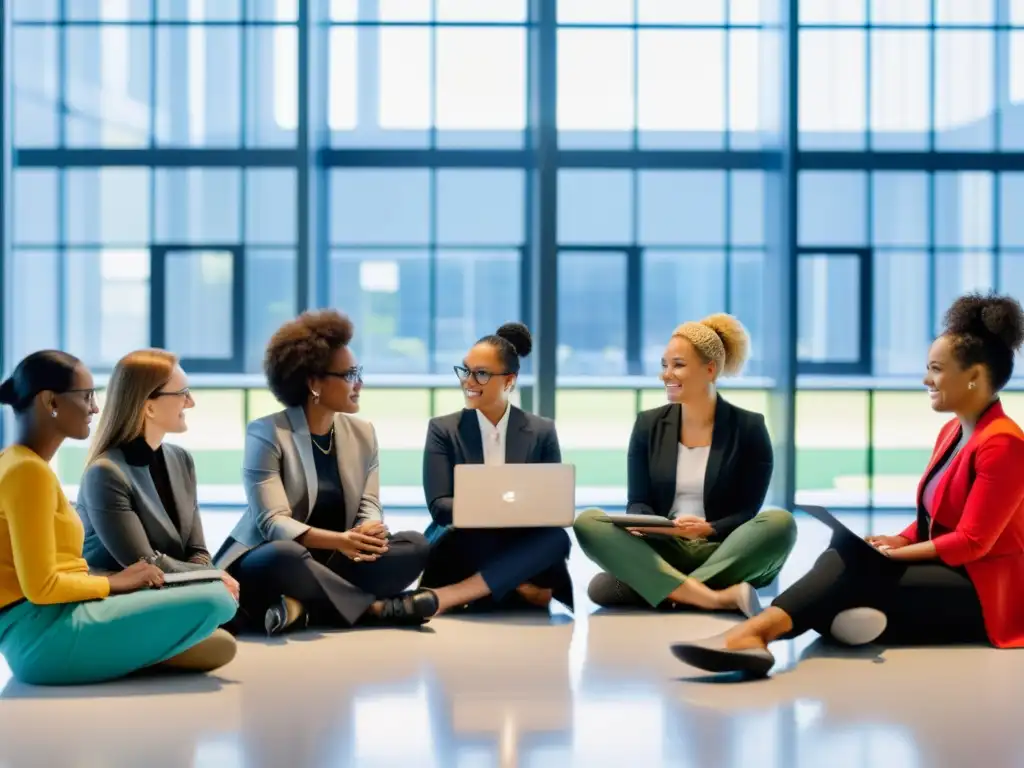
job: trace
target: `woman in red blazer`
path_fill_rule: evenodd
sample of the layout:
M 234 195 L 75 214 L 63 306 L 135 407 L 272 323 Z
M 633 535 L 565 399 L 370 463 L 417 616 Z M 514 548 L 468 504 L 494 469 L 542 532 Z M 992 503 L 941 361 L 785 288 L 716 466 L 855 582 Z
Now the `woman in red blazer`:
M 863 541 L 847 533 L 838 533 L 810 571 L 782 594 L 763 613 L 714 638 L 673 645 L 673 653 L 686 663 L 710 671 L 738 671 L 765 676 L 775 664 L 767 643 L 812 629 L 846 643 L 931 644 L 987 641 L 998 647 L 1024 647 L 1024 446 L 1024 431 L 1005 414 L 997 395 L 1012 376 L 1014 355 L 1024 340 L 1024 314 L 1018 301 L 1004 296 L 972 294 L 959 298 L 946 313 L 944 333 L 931 345 L 925 381 L 933 409 L 956 416 L 941 429 L 932 456 L 917 492 L 917 520 L 897 536 L 872 536 Z

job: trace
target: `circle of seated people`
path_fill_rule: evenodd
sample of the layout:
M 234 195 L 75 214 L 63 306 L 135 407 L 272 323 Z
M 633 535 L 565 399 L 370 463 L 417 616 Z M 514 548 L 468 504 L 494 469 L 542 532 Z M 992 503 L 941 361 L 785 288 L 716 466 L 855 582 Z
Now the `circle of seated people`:
M 1024 578 L 1024 433 L 1003 411 L 998 399 L 1024 336 L 1021 306 L 1006 296 L 972 294 L 957 299 L 930 351 L 925 382 L 934 410 L 955 415 L 940 433 L 919 489 L 918 520 L 897 536 L 858 538 L 838 524 L 831 544 L 809 572 L 762 611 L 756 589 L 774 582 L 795 544 L 798 531 L 790 511 L 763 507 L 773 472 L 772 447 L 763 415 L 734 406 L 718 392 L 718 379 L 743 369 L 750 341 L 738 319 L 722 313 L 677 327 L 661 359 L 667 404 L 639 413 L 628 446 L 628 507 L 621 516 L 590 508 L 575 516 L 573 467 L 563 464 L 555 423 L 508 402 L 533 341 L 526 326 L 511 322 L 479 340 L 454 367 L 466 404 L 462 410 L 430 420 L 424 452 L 423 485 L 431 522 L 425 532 L 389 530 L 379 499 L 378 443 L 373 425 L 357 417 L 363 372 L 352 350 L 353 323 L 336 310 L 307 312 L 282 326 L 270 340 L 265 357 L 266 382 L 284 409 L 248 424 L 242 471 L 248 507 L 219 551 L 211 556 L 204 538 L 192 455 L 164 438 L 186 430 L 193 397 L 177 356 L 164 350 L 138 350 L 120 360 L 112 372 L 74 510 L 49 464 L 65 439 L 88 439 L 98 410 L 93 376 L 83 362 L 64 352 L 46 349 L 24 358 L 0 388 L 0 402 L 14 409 L 16 440 L 0 453 L 0 649 L 17 680 L 37 684 L 80 684 L 109 680 L 155 666 L 210 672 L 233 660 L 240 631 L 276 635 L 306 627 L 419 626 L 442 614 L 466 611 L 547 610 L 553 600 L 573 610 L 573 585 L 567 569 L 571 526 L 582 551 L 602 569 L 587 589 L 597 606 L 662 610 L 680 606 L 742 613 L 747 620 L 720 636 L 673 645 L 675 656 L 700 669 L 766 675 L 774 662 L 768 643 L 812 629 L 840 642 L 939 643 L 985 640 L 1000 648 L 1024 646 L 1024 610 L 998 597 Z

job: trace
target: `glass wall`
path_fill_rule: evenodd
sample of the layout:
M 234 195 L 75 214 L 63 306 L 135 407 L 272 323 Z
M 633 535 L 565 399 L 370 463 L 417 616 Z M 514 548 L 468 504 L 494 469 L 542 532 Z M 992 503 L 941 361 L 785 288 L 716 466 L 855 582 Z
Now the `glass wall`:
M 793 434 L 778 435 L 781 448 L 795 439 L 797 498 L 851 504 L 906 505 L 938 423 L 916 391 L 927 347 L 953 297 L 983 287 L 1024 295 L 1024 229 L 1013 216 L 1024 197 L 1024 12 L 1007 0 L 803 0 L 799 3 L 755 0 L 559 0 L 552 6 L 524 0 L 14 0 L 9 5 L 11 119 L 10 248 L 5 254 L 5 367 L 38 347 L 64 347 L 104 374 L 125 351 L 153 344 L 179 351 L 202 391 L 185 442 L 196 451 L 201 480 L 215 498 L 236 496 L 244 420 L 275 408 L 259 376 L 265 340 L 281 322 L 308 306 L 338 306 L 357 321 L 356 352 L 369 373 L 363 411 L 379 429 L 385 487 L 416 504 L 425 419 L 461 406 L 450 371 L 474 340 L 508 320 L 537 318 L 534 274 L 542 260 L 557 264 L 557 323 L 538 330 L 538 344 L 552 346 L 560 389 L 555 404 L 564 452 L 580 469 L 580 484 L 605 504 L 623 500 L 625 446 L 637 409 L 656 406 L 661 349 L 676 324 L 721 310 L 737 314 L 752 334 L 752 359 L 726 395 L 739 404 L 768 413 L 791 345 L 800 375 Z M 538 232 L 538 204 L 554 209 L 557 233 L 549 243 Z M 71 446 L 62 456 L 62 477 L 74 485 L 83 449 Z M 780 259 L 792 266 L 792 302 L 778 282 Z M 558 95 L 546 108 L 539 98 L 547 82 Z M 535 369 L 530 359 L 521 384 L 528 394 Z M 792 317 L 795 339 L 779 342 Z

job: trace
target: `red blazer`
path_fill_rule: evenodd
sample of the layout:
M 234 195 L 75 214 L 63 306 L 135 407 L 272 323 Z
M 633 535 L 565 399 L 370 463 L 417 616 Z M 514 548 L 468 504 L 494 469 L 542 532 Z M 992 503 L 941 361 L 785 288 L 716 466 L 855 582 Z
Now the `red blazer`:
M 931 518 L 932 539 L 940 559 L 949 566 L 964 566 L 978 594 L 989 639 L 996 647 L 1024 647 L 1024 432 L 1003 410 L 998 400 L 982 416 L 969 440 L 952 462 L 936 487 Z M 928 467 L 918 487 L 917 502 L 921 507 L 925 482 L 937 464 L 958 439 L 959 422 L 955 419 L 945 425 L 940 432 Z M 918 541 L 916 520 L 900 534 L 914 542 Z

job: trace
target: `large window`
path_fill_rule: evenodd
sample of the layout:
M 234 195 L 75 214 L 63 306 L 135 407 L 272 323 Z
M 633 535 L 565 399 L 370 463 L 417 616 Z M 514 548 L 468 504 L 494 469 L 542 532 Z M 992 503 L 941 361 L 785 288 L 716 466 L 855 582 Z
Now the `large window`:
M 9 292 L 17 321 L 8 334 L 10 361 L 41 347 L 64 347 L 101 372 L 132 348 L 161 343 L 173 347 L 198 370 L 237 372 L 258 370 L 266 340 L 275 327 L 296 312 L 297 171 L 297 19 L 294 2 L 218 3 L 115 0 L 70 3 L 14 2 L 13 59 L 15 162 Z
M 637 408 L 656 405 L 661 353 L 675 325 L 721 311 L 737 314 L 753 336 L 751 359 L 730 397 L 760 411 L 770 409 L 780 357 L 794 346 L 803 394 L 797 410 L 798 485 L 805 493 L 853 493 L 858 501 L 886 498 L 873 475 L 900 500 L 934 425 L 923 411 L 901 436 L 886 433 L 880 414 L 901 412 L 919 379 L 928 347 L 951 300 L 968 289 L 1024 292 L 1024 12 L 1024 3 L 998 0 L 551 0 L 13 0 L 10 83 L 12 90 L 11 252 L 5 254 L 6 365 L 34 349 L 56 346 L 79 355 L 101 374 L 133 347 L 164 343 L 231 391 L 207 407 L 252 415 L 274 406 L 263 391 L 254 395 L 266 340 L 280 323 L 305 307 L 337 306 L 356 320 L 355 349 L 373 385 L 410 393 L 392 418 L 392 391 L 365 400 L 390 458 L 384 483 L 415 487 L 425 418 L 460 406 L 449 373 L 473 342 L 507 320 L 549 318 L 538 339 L 563 388 L 554 399 L 564 451 L 580 464 L 582 484 L 621 486 L 626 438 Z M 200 430 L 196 451 L 240 450 L 238 428 Z M 223 457 L 209 463 L 207 478 L 235 476 Z M 784 62 L 790 30 L 800 53 L 793 72 Z M 539 353 L 523 369 L 529 378 L 539 369 Z

